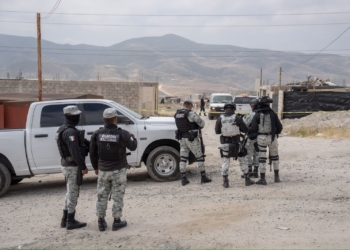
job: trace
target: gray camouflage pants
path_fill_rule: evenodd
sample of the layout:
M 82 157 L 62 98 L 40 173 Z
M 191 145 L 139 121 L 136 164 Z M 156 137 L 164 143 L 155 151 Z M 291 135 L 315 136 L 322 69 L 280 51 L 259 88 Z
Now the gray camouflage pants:
M 76 208 L 79 195 L 79 187 L 77 184 L 77 178 L 78 168 L 77 166 L 75 167 L 61 167 L 62 173 L 64 174 L 66 181 L 67 192 L 66 194 L 64 210 L 68 210 L 69 214 L 75 212 L 75 208 Z
M 112 200 L 113 198 L 112 215 L 113 217 L 118 219 L 122 217 L 122 210 L 124 205 L 123 201 L 125 190 L 127 183 L 126 172 L 126 167 L 120 170 L 110 171 L 102 171 L 100 170 L 98 175 L 97 192 L 96 215 L 100 218 L 106 217 L 106 212 L 107 208 L 109 195 L 111 194 Z
M 275 141 L 271 141 L 271 135 L 258 135 L 257 140 L 259 148 L 259 163 L 260 173 L 266 173 L 267 149 L 268 146 L 269 148 L 270 156 L 274 170 L 279 170 L 279 161 L 278 148 L 278 144 L 277 135 L 274 140 Z
M 223 151 L 222 165 L 222 174 L 223 176 L 227 176 L 229 171 L 230 162 L 230 158 L 226 157 L 228 156 L 229 146 L 229 144 L 221 144 L 221 148 Z M 241 170 L 245 173 L 248 173 L 248 166 L 244 161 L 244 157 L 238 157 L 238 159 L 237 159 L 240 163 Z
M 194 154 L 197 159 L 197 161 L 198 167 L 201 172 L 205 171 L 204 160 L 204 156 L 202 152 L 201 145 L 201 144 L 198 138 L 196 138 L 191 142 L 186 138 L 182 138 L 180 141 L 180 168 L 180 172 L 185 174 L 186 170 L 186 162 L 188 162 L 190 150 Z
M 247 155 L 244 157 L 243 161 L 240 161 L 240 164 L 243 164 L 243 162 L 248 166 L 259 166 L 259 155 L 257 151 L 256 153 L 254 146 L 255 140 L 253 141 L 252 142 L 249 138 L 246 143 L 245 147 L 247 151 Z

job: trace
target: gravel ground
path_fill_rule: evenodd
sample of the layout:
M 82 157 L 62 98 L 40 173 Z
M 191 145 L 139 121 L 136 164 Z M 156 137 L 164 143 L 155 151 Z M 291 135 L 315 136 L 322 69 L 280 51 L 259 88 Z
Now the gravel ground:
M 0 199 L 1 210 L 0 219 L 0 248 L 192 248 L 350 248 L 349 238 L 350 232 L 350 215 L 349 154 L 350 140 L 305 139 L 288 137 L 279 138 L 281 183 L 273 184 L 273 173 L 267 172 L 267 186 L 253 186 L 245 187 L 237 162 L 231 163 L 230 186 L 227 190 L 223 188 L 220 174 L 219 139 L 214 133 L 214 122 L 206 119 L 207 125 L 204 131 L 205 140 L 207 147 L 207 171 L 214 182 L 201 186 L 199 171 L 194 165 L 188 167 L 190 184 L 182 188 L 180 181 L 165 183 L 159 183 L 152 180 L 144 168 L 129 171 L 123 218 L 128 221 L 128 227 L 116 232 L 111 231 L 111 201 L 107 215 L 108 231 L 99 233 L 95 213 L 96 191 L 96 177 L 91 170 L 81 189 L 76 219 L 89 223 L 86 228 L 68 231 L 59 227 L 65 192 L 65 182 L 62 174 L 38 176 L 11 187 L 7 195 Z M 288 230 L 278 229 L 285 226 Z
M 285 129 L 292 128 L 297 129 L 301 127 L 301 126 L 308 127 L 312 127 L 316 126 L 321 127 L 339 127 L 346 128 L 350 127 L 350 112 L 348 111 L 344 111 L 338 112 L 340 111 L 336 112 L 324 113 L 320 112 L 314 113 L 305 117 L 298 119 L 284 119 L 283 121 L 283 125 Z

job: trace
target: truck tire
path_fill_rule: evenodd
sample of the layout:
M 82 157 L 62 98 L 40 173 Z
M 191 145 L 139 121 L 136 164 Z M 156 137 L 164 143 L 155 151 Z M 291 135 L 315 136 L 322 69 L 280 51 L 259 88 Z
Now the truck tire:
M 5 194 L 10 186 L 11 182 L 11 176 L 10 172 L 6 166 L 0 162 L 0 197 Z
M 152 179 L 156 181 L 162 182 L 169 181 L 173 181 L 178 179 L 180 175 L 179 166 L 180 160 L 180 156 L 179 152 L 175 149 L 171 147 L 167 146 L 160 146 L 151 151 L 148 157 L 146 162 L 147 170 Z
M 15 185 L 22 181 L 24 179 L 22 178 L 18 179 L 12 179 L 11 181 L 11 185 Z
M 208 116 L 209 120 L 213 120 L 213 116 Z

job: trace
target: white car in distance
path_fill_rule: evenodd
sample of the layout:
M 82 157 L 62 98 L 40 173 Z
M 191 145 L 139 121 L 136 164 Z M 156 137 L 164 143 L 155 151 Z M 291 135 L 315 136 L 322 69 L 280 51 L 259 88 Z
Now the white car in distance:
M 236 105 L 236 113 L 244 114 L 248 114 L 252 112 L 251 105 L 250 107 L 250 102 L 255 99 L 258 99 L 258 96 L 240 95 L 238 95 L 233 98 L 233 103 L 237 104 Z

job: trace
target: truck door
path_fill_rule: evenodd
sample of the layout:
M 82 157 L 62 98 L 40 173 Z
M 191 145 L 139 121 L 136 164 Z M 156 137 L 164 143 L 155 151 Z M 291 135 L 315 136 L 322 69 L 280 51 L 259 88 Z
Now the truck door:
M 63 108 L 69 105 L 78 105 L 73 103 L 67 103 L 63 104 L 49 104 L 37 105 L 34 112 L 34 117 L 30 132 L 28 138 L 30 141 L 32 157 L 32 160 L 37 168 L 36 173 L 37 174 L 41 172 L 48 173 L 53 173 L 61 171 L 61 158 L 59 154 L 55 137 L 56 137 L 56 133 L 59 127 L 64 123 L 65 119 L 63 112 Z M 81 126 L 78 125 L 77 128 L 81 130 Z M 30 154 L 30 151 L 27 153 Z
M 91 139 L 91 136 L 95 131 L 104 126 L 104 124 L 102 120 L 103 112 L 106 108 L 110 108 L 112 107 L 105 104 L 97 103 L 82 103 L 83 109 L 83 115 L 85 118 L 85 122 L 83 128 L 85 131 L 85 138 L 89 140 Z M 118 124 L 117 122 L 118 127 L 131 132 L 137 137 L 137 130 L 136 121 L 132 120 L 126 116 L 117 109 L 117 115 Z M 130 153 L 132 155 L 127 156 L 127 160 L 130 165 L 137 165 L 137 150 Z M 88 156 L 86 159 L 87 166 L 91 166 L 90 158 Z M 130 152 L 128 149 L 127 148 L 127 152 Z

